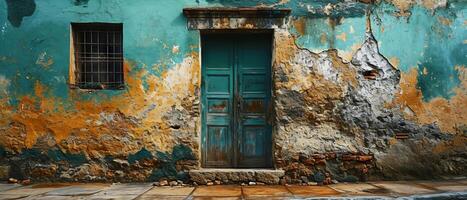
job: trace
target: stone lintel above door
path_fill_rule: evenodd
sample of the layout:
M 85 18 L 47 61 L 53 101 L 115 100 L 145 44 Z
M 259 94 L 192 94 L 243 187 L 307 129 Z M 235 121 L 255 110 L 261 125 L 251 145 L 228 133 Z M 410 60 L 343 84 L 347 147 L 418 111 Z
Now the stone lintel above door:
M 188 24 L 187 25 L 188 29 L 196 30 L 199 29 L 266 29 L 285 28 L 287 23 L 288 17 L 292 9 L 282 8 L 279 9 L 275 8 L 251 7 L 243 8 L 223 8 L 213 7 L 211 8 L 184 8 L 183 12 L 187 19 Z

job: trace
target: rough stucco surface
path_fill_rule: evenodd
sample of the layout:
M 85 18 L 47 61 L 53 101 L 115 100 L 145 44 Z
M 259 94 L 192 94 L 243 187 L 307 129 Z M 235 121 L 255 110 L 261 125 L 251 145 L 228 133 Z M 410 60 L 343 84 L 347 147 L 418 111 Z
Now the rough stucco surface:
M 150 181 L 164 179 L 189 180 L 188 170 L 200 168 L 200 88 L 199 31 L 187 29 L 187 21 L 181 13 L 183 7 L 267 6 L 293 9 L 290 19 L 274 31 L 273 95 L 274 107 L 273 156 L 276 168 L 286 170 L 281 182 L 299 183 L 311 181 L 322 182 L 329 178 L 345 181 L 384 179 L 436 178 L 448 175 L 466 175 L 466 107 L 467 82 L 465 66 L 466 24 L 465 17 L 467 5 L 460 1 L 385 1 L 369 4 L 364 1 L 320 1 L 312 2 L 301 0 L 279 1 L 186 1 L 180 2 L 113 1 L 92 0 L 88 1 L 26 1 L 20 5 L 11 1 L 0 1 L 0 60 L 0 164 L 10 177 L 29 178 L 39 181 L 57 180 L 68 181 Z M 124 23 L 125 90 L 88 91 L 68 88 L 69 22 L 110 22 Z M 208 28 L 223 28 L 221 24 L 204 25 Z M 254 25 L 246 24 L 242 28 L 258 29 Z

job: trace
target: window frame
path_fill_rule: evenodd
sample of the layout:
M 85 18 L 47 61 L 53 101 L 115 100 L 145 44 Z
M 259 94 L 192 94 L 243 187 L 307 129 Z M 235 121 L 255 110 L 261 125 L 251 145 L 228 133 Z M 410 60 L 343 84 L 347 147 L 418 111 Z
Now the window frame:
M 90 22 L 70 22 L 70 44 L 69 81 L 69 85 L 71 89 L 76 89 L 76 88 L 88 90 L 120 90 L 125 89 L 125 79 L 124 60 L 123 27 L 123 23 Z M 120 50 L 120 57 L 114 60 L 114 62 L 119 64 L 113 65 L 114 72 L 109 72 L 108 66 L 105 73 L 119 74 L 119 82 L 116 81 L 116 77 L 114 77 L 115 84 L 111 84 L 109 81 L 109 77 L 107 77 L 107 82 L 89 82 L 89 84 L 86 83 L 86 80 L 81 80 L 81 68 L 79 63 L 81 58 L 78 57 L 78 53 L 77 40 L 78 40 L 77 35 L 78 31 L 104 31 L 109 32 L 114 31 L 119 32 L 120 36 L 119 40 L 120 40 L 119 46 Z M 105 63 L 109 63 L 108 57 L 109 53 L 108 51 L 104 56 L 106 59 Z M 117 73 L 117 66 L 121 67 Z M 105 45 L 108 45 L 108 39 Z M 99 68 L 96 73 L 100 74 L 99 73 Z M 97 59 L 95 62 L 99 62 Z M 91 66 L 93 72 L 95 72 Z

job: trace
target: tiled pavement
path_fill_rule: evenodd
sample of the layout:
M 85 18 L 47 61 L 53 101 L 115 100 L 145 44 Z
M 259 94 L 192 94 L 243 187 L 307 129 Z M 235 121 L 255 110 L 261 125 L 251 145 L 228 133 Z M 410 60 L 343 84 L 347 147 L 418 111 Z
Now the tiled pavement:
M 109 200 L 109 199 L 122 200 L 132 199 L 137 200 L 167 199 L 172 200 L 184 199 L 191 200 L 218 200 L 257 199 L 325 199 L 329 198 L 336 199 L 395 199 L 399 198 L 404 199 L 467 199 L 467 182 L 464 178 L 463 180 L 439 181 L 440 182 L 427 181 L 397 182 L 342 183 L 325 186 L 248 186 L 226 185 L 205 186 L 193 187 L 154 187 L 150 183 L 132 184 L 58 184 L 54 183 L 46 184 L 37 184 L 28 186 L 24 186 L 13 184 L 0 184 L 0 199 L 63 200 L 96 199 Z

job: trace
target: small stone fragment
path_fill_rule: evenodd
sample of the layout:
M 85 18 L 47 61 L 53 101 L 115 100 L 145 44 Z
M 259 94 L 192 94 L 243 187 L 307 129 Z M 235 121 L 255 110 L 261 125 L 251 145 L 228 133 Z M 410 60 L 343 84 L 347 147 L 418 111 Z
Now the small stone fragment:
M 281 185 L 285 185 L 287 182 L 285 178 L 284 178 L 280 179 L 279 185 L 280 184 Z
M 215 184 L 212 182 L 207 182 L 206 186 L 207 184 L 207 186 L 211 186 Z
M 340 183 L 338 181 L 333 179 L 332 181 L 331 179 L 332 184 L 335 184 Z
M 23 185 L 30 185 L 31 184 L 31 180 L 29 179 L 25 179 L 27 180 L 22 180 L 21 183 Z
M 170 181 L 169 185 L 172 186 L 177 186 L 178 184 L 178 182 L 176 181 Z
M 316 182 L 308 182 L 307 185 L 311 186 L 315 186 L 319 184 Z
M 301 180 L 305 183 L 309 182 L 308 178 L 305 176 L 301 176 L 301 178 L 300 176 Z
M 249 185 L 256 185 L 256 182 L 249 182 Z
M 160 186 L 160 183 L 159 182 L 155 182 L 151 185 L 156 186 Z
M 217 180 L 216 180 L 213 182 L 217 185 L 220 185 L 221 183 L 221 181 Z
M 166 180 L 162 180 L 160 181 L 159 182 L 159 186 L 167 186 L 168 185 L 168 181 Z
M 267 185 L 265 183 L 261 182 L 256 182 L 257 185 Z
M 18 183 L 18 180 L 14 178 L 9 178 L 8 181 L 10 183 Z

